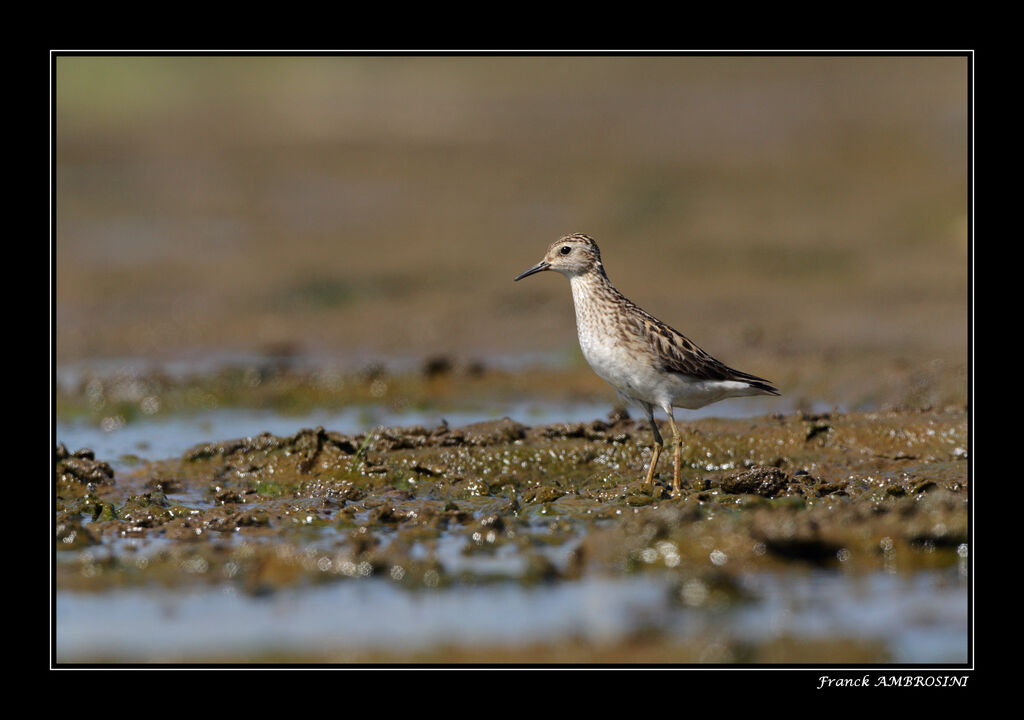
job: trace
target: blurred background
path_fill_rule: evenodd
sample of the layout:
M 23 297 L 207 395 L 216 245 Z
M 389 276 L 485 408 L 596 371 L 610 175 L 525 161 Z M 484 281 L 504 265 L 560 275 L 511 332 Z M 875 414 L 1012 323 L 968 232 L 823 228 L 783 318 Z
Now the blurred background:
M 579 361 L 570 291 L 561 276 L 543 275 L 514 285 L 511 278 L 539 260 L 549 243 L 570 232 L 586 232 L 599 241 L 610 279 L 629 297 L 729 364 L 772 379 L 792 397 L 854 407 L 965 402 L 968 335 L 968 58 L 964 57 L 90 57 L 56 57 L 56 357 L 59 369 L 94 360 L 192 361 L 226 355 L 288 354 L 340 363 L 437 356 L 489 364 L 537 357 Z
M 144 463 L 179 457 L 193 446 L 268 432 L 289 437 L 305 426 L 371 436 L 379 426 L 461 424 L 504 417 L 530 424 L 600 420 L 617 401 L 614 391 L 586 367 L 578 347 L 569 283 L 552 272 L 513 283 L 561 235 L 585 231 L 599 242 L 608 274 L 618 290 L 731 366 L 772 380 L 783 396 L 730 400 L 681 417 L 760 417 L 774 412 L 848 410 L 905 407 L 956 408 L 927 418 L 951 446 L 936 482 L 965 466 L 969 290 L 969 64 L 965 57 L 510 56 L 154 57 L 60 55 L 55 58 L 55 271 L 56 443 L 111 463 L 117 482 L 106 487 L 114 503 L 154 471 Z M 753 656 L 806 661 L 805 634 L 838 640 L 815 657 L 943 663 L 963 658 L 967 644 L 967 542 L 923 558 L 953 558 L 950 572 L 895 574 L 893 562 L 864 577 L 834 573 L 754 576 L 753 601 L 729 613 L 673 605 L 661 576 L 590 577 L 533 588 L 526 582 L 465 584 L 408 594 L 384 576 L 249 597 L 241 580 L 268 543 L 301 569 L 318 547 L 347 558 L 355 546 L 341 513 L 310 536 L 282 520 L 263 536 L 217 532 L 172 542 L 159 526 L 136 537 L 78 499 L 58 499 L 57 518 L 65 527 L 58 560 L 57 645 L 64 658 L 245 657 L 299 645 L 300 658 L 325 646 L 492 642 L 500 646 L 538 637 L 554 645 L 622 637 L 677 638 L 677 629 L 707 631 L 711 643 L 686 652 L 706 663 L 733 657 L 719 647 L 719 632 L 734 632 L 741 651 L 752 638 L 796 633 L 795 650 Z M 514 527 L 566 563 L 590 521 L 559 530 L 541 514 Z M 441 565 L 454 577 L 478 557 L 462 526 L 439 534 Z M 218 501 L 201 485 L 165 490 L 191 511 L 216 515 Z M 303 496 L 270 495 L 256 506 L 290 502 L 318 508 Z M 66 545 L 91 530 L 108 534 L 94 544 Z M 171 566 L 170 587 L 142 581 Z M 199 577 L 209 577 L 209 592 L 191 593 Z M 486 563 L 521 557 L 483 553 Z M 372 526 L 389 543 L 397 530 Z

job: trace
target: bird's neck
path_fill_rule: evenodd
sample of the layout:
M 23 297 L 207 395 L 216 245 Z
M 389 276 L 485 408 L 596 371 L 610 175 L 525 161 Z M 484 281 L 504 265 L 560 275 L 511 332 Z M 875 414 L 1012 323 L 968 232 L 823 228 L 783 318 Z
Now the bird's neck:
M 599 271 L 595 268 L 588 272 L 570 277 L 570 282 L 578 323 L 601 314 L 608 306 L 613 304 L 618 293 L 604 273 Z

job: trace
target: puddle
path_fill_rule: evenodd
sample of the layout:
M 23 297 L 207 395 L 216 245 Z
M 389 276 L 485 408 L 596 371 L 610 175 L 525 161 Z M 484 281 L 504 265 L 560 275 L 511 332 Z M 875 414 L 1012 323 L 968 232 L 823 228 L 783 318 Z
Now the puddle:
M 342 582 L 255 598 L 227 586 L 181 591 L 138 589 L 100 593 L 60 593 L 56 605 L 57 660 L 63 662 L 95 660 L 146 661 L 183 661 L 279 654 L 315 659 L 357 651 L 413 651 L 439 647 L 575 643 L 607 644 L 621 642 L 638 633 L 656 631 L 665 642 L 763 642 L 782 637 L 801 639 L 839 639 L 848 637 L 880 643 L 893 662 L 914 664 L 967 662 L 967 584 L 954 573 L 921 573 L 909 578 L 880 574 L 852 578 L 839 572 L 803 574 L 758 574 L 740 578 L 758 602 L 722 611 L 690 609 L 673 600 L 673 586 L 666 578 L 649 576 L 616 579 L 592 577 L 573 582 L 531 588 L 510 582 L 465 589 L 402 590 L 389 580 L 376 578 Z
M 950 571 L 942 573 L 922 572 L 907 577 L 875 572 L 864 576 L 847 576 L 830 573 L 811 573 L 806 575 L 752 574 L 743 578 L 742 583 L 759 601 L 758 605 L 737 610 L 728 617 L 728 631 L 734 635 L 754 640 L 784 634 L 805 638 L 820 638 L 848 636 L 883 640 L 894 663 L 966 663 L 968 659 L 968 589 L 964 574 Z
M 381 405 L 343 409 L 338 411 L 318 410 L 299 416 L 282 414 L 267 410 L 220 409 L 167 418 L 141 419 L 110 430 L 86 421 L 56 423 L 56 439 L 70 450 L 88 447 L 100 457 L 110 458 L 115 467 L 125 465 L 124 455 L 155 459 L 177 457 L 193 446 L 213 440 L 255 436 L 265 432 L 282 436 L 292 435 L 302 428 L 322 427 L 337 432 L 351 434 L 368 431 L 381 426 L 400 426 L 419 425 L 434 427 L 446 421 L 454 427 L 495 418 L 493 410 L 443 412 L 437 411 L 392 411 Z M 607 415 L 610 408 L 606 405 L 583 404 L 558 407 L 524 403 L 497 409 L 524 422 L 577 422 Z
M 606 417 L 613 407 L 610 403 L 555 403 L 524 402 L 469 410 L 450 411 L 430 410 L 395 411 L 383 406 L 350 407 L 339 410 L 316 410 L 299 416 L 279 413 L 271 410 L 217 409 L 163 418 L 139 419 L 110 429 L 84 420 L 56 422 L 56 443 L 62 443 L 71 451 L 88 447 L 119 470 L 130 466 L 133 458 L 158 459 L 176 457 L 198 444 L 222 439 L 254 436 L 264 432 L 282 436 L 292 435 L 301 429 L 319 427 L 346 434 L 355 434 L 382 427 L 421 425 L 425 427 L 435 427 L 445 421 L 454 427 L 506 417 L 526 425 L 587 422 Z M 677 411 L 677 417 L 684 421 L 705 418 L 737 418 L 762 416 L 774 412 L 789 412 L 793 410 L 785 403 L 767 404 L 759 398 L 739 399 L 694 411 Z M 823 406 L 813 412 L 823 412 L 828 409 Z

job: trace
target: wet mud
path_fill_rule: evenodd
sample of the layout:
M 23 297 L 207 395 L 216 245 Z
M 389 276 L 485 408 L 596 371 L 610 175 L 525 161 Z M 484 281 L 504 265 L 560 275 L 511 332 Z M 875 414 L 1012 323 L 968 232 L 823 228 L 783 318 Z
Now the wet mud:
M 701 420 L 684 429 L 684 484 L 679 496 L 671 496 L 671 461 L 662 460 L 654 489 L 640 482 L 650 455 L 651 432 L 645 423 L 619 413 L 587 423 L 528 426 L 506 419 L 459 427 L 392 427 L 350 436 L 315 427 L 285 438 L 268 434 L 195 446 L 178 459 L 142 463 L 120 476 L 88 450 L 55 449 L 57 577 L 59 589 L 96 590 L 152 583 L 174 586 L 226 581 L 249 593 L 261 594 L 306 583 L 383 576 L 406 588 L 433 587 L 511 580 L 524 583 L 568 582 L 586 573 L 621 574 L 663 572 L 678 578 L 678 602 L 703 606 L 744 601 L 735 579 L 738 574 L 800 567 L 902 572 L 953 565 L 966 554 L 968 538 L 967 415 L 962 409 L 807 415 L 799 413 L 740 420 Z M 472 558 L 503 557 L 499 571 L 478 572 Z M 130 539 L 147 541 L 154 548 L 142 554 Z M 441 561 L 453 548 L 466 562 Z

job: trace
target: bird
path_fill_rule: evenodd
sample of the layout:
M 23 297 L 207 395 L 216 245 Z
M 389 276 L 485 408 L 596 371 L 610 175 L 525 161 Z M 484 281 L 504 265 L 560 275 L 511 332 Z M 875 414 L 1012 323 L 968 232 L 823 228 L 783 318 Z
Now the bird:
M 675 444 L 672 496 L 682 493 L 680 476 L 682 440 L 674 418 L 673 408 L 696 409 L 727 398 L 763 395 L 780 395 L 779 390 L 763 378 L 731 368 L 707 353 L 684 335 L 636 305 L 615 288 L 606 274 L 597 242 L 585 233 L 574 233 L 563 237 L 551 244 L 541 261 L 515 277 L 514 282 L 544 271 L 556 271 L 569 278 L 575 310 L 578 337 L 583 356 L 595 373 L 611 385 L 623 399 L 642 408 L 653 432 L 653 454 L 643 485 L 653 491 L 655 472 L 664 443 L 654 418 L 654 409 L 659 408 L 667 414 Z

